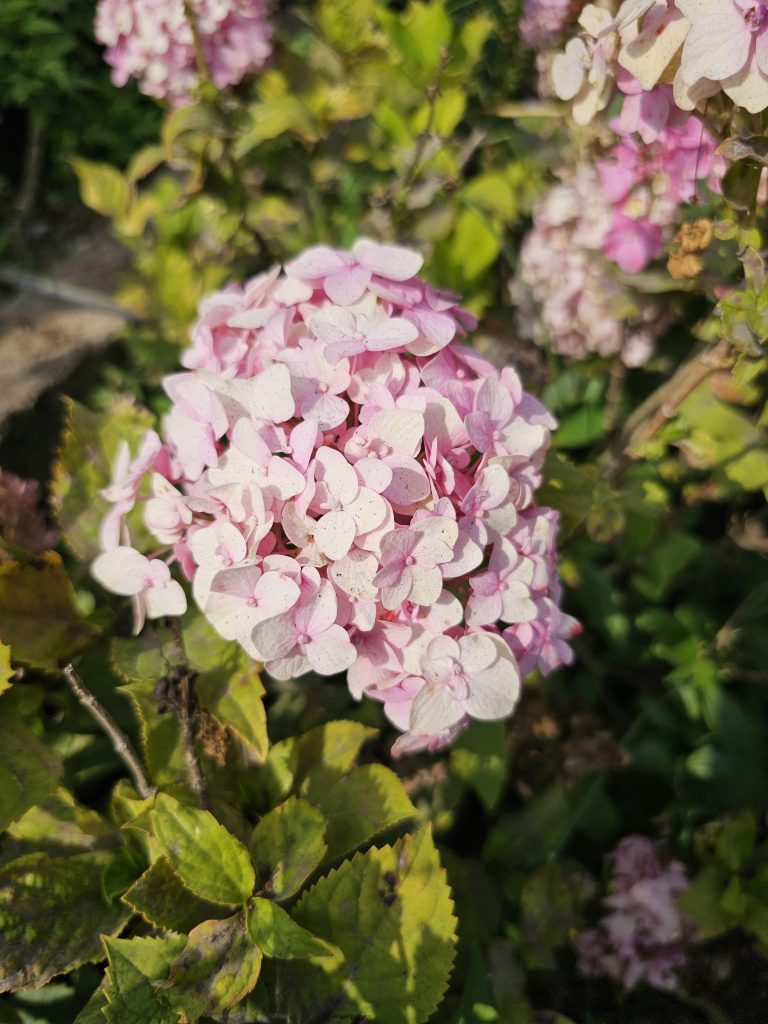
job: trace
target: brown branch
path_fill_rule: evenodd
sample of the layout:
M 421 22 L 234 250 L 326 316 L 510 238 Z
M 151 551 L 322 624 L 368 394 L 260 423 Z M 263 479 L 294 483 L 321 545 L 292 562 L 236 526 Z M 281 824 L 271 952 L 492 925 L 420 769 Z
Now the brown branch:
M 195 702 L 193 686 L 194 674 L 189 666 L 179 619 L 171 619 L 171 625 L 177 656 L 173 680 L 176 684 L 176 698 L 170 702 L 178 717 L 187 772 L 191 788 L 199 805 L 206 810 L 210 809 L 206 783 L 202 770 L 197 750 L 193 726 L 195 715 Z
M 192 0 L 184 0 L 184 11 L 186 19 L 190 26 L 193 38 L 196 66 L 201 83 L 213 84 L 213 80 L 203 47 L 196 15 L 193 9 L 193 5 Z
M 67 664 L 63 670 L 64 677 L 79 702 L 100 725 L 111 741 L 113 748 L 125 765 L 133 780 L 137 791 L 142 799 L 152 797 L 157 791 L 148 779 L 141 761 L 133 749 L 128 738 L 110 714 L 90 691 L 71 664 Z
M 627 420 L 614 448 L 618 458 L 613 471 L 614 476 L 619 477 L 638 456 L 638 449 L 652 440 L 667 423 L 678 414 L 680 406 L 697 387 L 716 371 L 729 365 L 732 361 L 730 342 L 724 338 L 714 347 L 708 346 L 697 351 L 692 358 L 678 368 L 674 375 L 647 398 Z

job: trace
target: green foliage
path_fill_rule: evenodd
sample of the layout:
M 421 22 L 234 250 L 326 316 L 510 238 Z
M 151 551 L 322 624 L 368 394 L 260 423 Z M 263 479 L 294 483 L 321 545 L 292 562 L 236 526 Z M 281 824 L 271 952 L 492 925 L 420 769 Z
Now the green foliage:
M 259 891 L 280 902 L 295 895 L 324 858 L 327 850 L 325 838 L 326 820 L 318 810 L 306 801 L 295 797 L 291 797 L 262 817 L 255 827 L 250 840 L 250 853 L 257 870 Z
M 0 731 L 0 831 L 4 830 L 31 808 L 41 803 L 50 792 L 55 789 L 62 773 L 61 757 L 42 743 L 32 734 L 15 722 L 13 728 L 6 728 Z
M 53 857 L 40 853 L 26 855 L 5 865 L 0 871 L 0 991 L 43 986 L 55 976 L 70 971 L 84 963 L 100 960 L 102 956 L 100 937 L 121 931 L 130 915 L 128 909 L 112 901 L 104 892 L 104 878 L 115 857 L 100 853 L 75 853 L 70 856 Z
M 453 958 L 453 935 L 455 923 L 450 893 L 428 829 L 423 829 L 389 847 L 368 850 L 327 875 L 303 896 L 294 910 L 297 921 L 312 932 L 339 946 L 344 955 L 344 963 L 329 976 L 319 969 L 301 973 L 302 983 L 296 994 L 299 1006 L 306 1007 L 336 991 L 340 981 L 345 999 L 333 1019 L 343 1019 L 354 1013 L 384 1024 L 417 1024 L 427 1020 L 444 994 Z
M 32 563 L 7 562 L 0 565 L 0 638 L 12 648 L 14 658 L 28 666 L 53 673 L 65 661 L 70 659 L 85 648 L 97 631 L 82 620 L 75 601 L 75 592 L 58 555 L 53 552 L 48 552 Z

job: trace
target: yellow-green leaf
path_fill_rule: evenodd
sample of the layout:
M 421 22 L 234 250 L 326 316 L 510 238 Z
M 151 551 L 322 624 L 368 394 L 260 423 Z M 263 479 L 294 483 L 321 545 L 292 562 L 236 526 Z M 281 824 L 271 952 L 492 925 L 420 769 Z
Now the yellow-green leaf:
M 202 898 L 215 902 L 234 905 L 245 902 L 254 890 L 255 874 L 246 848 L 208 812 L 195 808 L 186 807 L 167 794 L 160 794 L 151 815 L 153 830 L 165 853 L 185 885 Z

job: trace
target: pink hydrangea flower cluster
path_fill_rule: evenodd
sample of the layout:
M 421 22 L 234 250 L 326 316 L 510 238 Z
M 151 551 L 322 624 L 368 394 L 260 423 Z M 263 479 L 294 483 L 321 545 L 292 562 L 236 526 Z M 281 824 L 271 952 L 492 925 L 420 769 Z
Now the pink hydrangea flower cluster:
M 34 555 L 54 547 L 58 542 L 59 535 L 57 530 L 48 527 L 40 509 L 41 497 L 39 484 L 35 481 L 25 480 L 13 474 L 0 469 L 0 537 Z M 13 557 L 0 547 L 0 562 L 9 560 Z
M 166 100 L 173 106 L 181 106 L 190 102 L 199 80 L 192 27 L 186 15 L 184 0 L 99 0 L 95 25 L 96 40 L 107 47 L 105 58 L 113 69 L 112 78 L 115 85 L 123 87 L 131 77 L 138 80 L 141 91 L 150 96 Z M 213 80 L 220 89 L 239 83 L 246 76 L 263 68 L 271 53 L 272 26 L 268 17 L 267 0 L 192 0 L 191 6 L 198 28 L 201 46 Z
M 659 306 L 644 295 L 641 300 L 628 284 L 621 281 L 605 257 L 620 255 L 611 246 L 637 244 L 636 234 L 616 235 L 616 212 L 607 201 L 597 169 L 585 164 L 553 188 L 535 205 L 532 228 L 522 243 L 518 279 L 510 286 L 518 308 L 518 327 L 522 335 L 570 359 L 583 359 L 594 353 L 607 358 L 618 354 L 628 367 L 645 363 L 665 322 Z M 638 231 L 641 252 L 646 253 L 648 240 Z
M 666 864 L 661 862 L 657 844 L 643 836 L 631 835 L 622 839 L 610 856 L 613 870 L 613 892 L 602 901 L 607 910 L 597 927 L 583 931 L 575 940 L 580 970 L 584 975 L 609 977 L 630 990 L 643 980 L 656 988 L 673 990 L 679 986 L 679 974 L 687 962 L 687 948 L 693 937 L 693 923 L 677 908 L 676 901 L 689 885 L 684 866 L 676 861 Z
M 133 598 L 137 629 L 146 617 L 181 614 L 186 594 L 168 567 L 175 562 L 191 585 L 196 603 L 223 637 L 237 641 L 277 679 L 313 672 L 328 676 L 345 671 L 354 698 L 376 698 L 402 733 L 394 753 L 443 746 L 473 718 L 496 719 L 510 715 L 518 699 L 521 675 L 536 668 L 545 673 L 573 659 L 567 642 L 578 624 L 561 610 L 555 546 L 558 514 L 533 502 L 554 420 L 509 367 L 500 372 L 457 340 L 476 324 L 451 295 L 434 289 L 417 277 L 423 258 L 410 250 L 361 240 L 348 252 L 315 246 L 287 265 L 206 299 L 182 361 L 188 370 L 165 379 L 172 405 L 159 435 L 151 431 L 133 460 L 124 445 L 105 496 L 112 506 L 102 525 L 103 553 L 94 561 L 93 574 L 107 589 Z M 160 549 L 148 557 L 130 547 L 125 519 L 138 505 Z
M 554 59 L 552 74 L 556 92 L 563 100 L 572 101 L 576 122 L 587 125 L 610 101 L 619 68 L 626 70 L 648 91 L 661 82 L 672 83 L 675 103 L 682 110 L 692 110 L 721 90 L 737 106 L 756 114 L 768 108 L 768 2 L 764 0 L 625 0 L 614 17 L 607 7 L 588 4 L 579 17 L 580 32 L 566 43 L 565 50 Z

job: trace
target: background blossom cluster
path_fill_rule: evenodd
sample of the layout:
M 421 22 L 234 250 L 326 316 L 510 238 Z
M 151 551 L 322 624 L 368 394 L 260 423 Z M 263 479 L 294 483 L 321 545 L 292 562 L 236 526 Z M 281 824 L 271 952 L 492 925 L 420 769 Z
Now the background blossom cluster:
M 206 299 L 183 362 L 187 370 L 164 380 L 172 405 L 159 435 L 150 431 L 134 458 L 124 444 L 105 496 L 112 506 L 102 526 L 102 553 L 93 564 L 94 577 L 110 590 L 133 598 L 137 629 L 147 617 L 183 613 L 186 594 L 168 567 L 177 562 L 204 614 L 224 637 L 237 641 L 276 678 L 346 672 L 351 693 L 381 700 L 389 719 L 403 731 L 395 753 L 445 744 L 472 718 L 497 719 L 512 713 L 522 676 L 537 667 L 545 673 L 572 658 L 567 642 L 577 624 L 561 611 L 555 547 L 558 514 L 533 503 L 554 420 L 509 367 L 500 372 L 456 339 L 476 324 L 452 295 L 435 290 L 416 277 L 423 259 L 411 250 L 361 240 L 348 253 L 317 246 L 287 265 Z M 148 558 L 130 545 L 125 519 L 137 505 L 161 549 Z
M 681 100 L 680 87 L 666 81 L 666 71 L 682 44 L 680 16 L 673 4 L 627 0 L 614 16 L 606 6 L 582 5 L 576 34 L 559 54 L 548 54 L 550 85 L 561 99 L 571 101 L 574 119 L 585 126 L 617 96 L 620 110 L 607 126 L 615 140 L 593 153 L 595 167 L 584 165 L 564 174 L 564 180 L 536 207 L 533 230 L 522 246 L 521 277 L 527 288 L 521 299 L 521 319 L 530 337 L 564 355 L 580 359 L 594 351 L 606 356 L 619 352 L 627 365 L 638 365 L 652 353 L 657 314 L 652 305 L 633 295 L 631 285 L 612 268 L 634 275 L 660 256 L 682 218 L 681 207 L 694 201 L 702 184 L 718 192 L 726 163 L 716 152 L 716 140 L 692 105 Z M 527 37 L 547 47 L 559 41 L 573 10 L 550 9 L 539 0 L 529 0 L 523 16 Z M 637 305 L 643 305 L 642 324 L 636 322 Z M 563 18 L 555 32 L 556 10 Z M 552 290 L 553 279 L 566 283 Z
M 653 350 L 656 339 L 667 322 L 658 303 L 645 296 L 639 301 L 633 289 L 612 270 L 603 250 L 612 242 L 613 211 L 602 190 L 598 169 L 583 163 L 549 191 L 535 206 L 533 228 L 525 237 L 521 250 L 518 279 L 512 283 L 512 293 L 518 308 L 518 327 L 522 335 L 568 358 L 582 359 L 594 353 L 604 357 L 619 355 L 627 366 L 644 364 Z
M 96 39 L 107 48 L 105 58 L 113 69 L 112 78 L 115 85 L 124 86 L 131 77 L 137 79 L 142 92 L 177 106 L 189 103 L 199 80 L 193 31 L 185 9 L 184 0 L 99 0 L 95 27 Z M 201 47 L 213 81 L 221 89 L 238 83 L 249 74 L 262 69 L 270 56 L 272 28 L 268 15 L 267 0 L 192 0 L 191 11 L 196 21 Z
M 677 908 L 676 901 L 689 886 L 684 866 L 676 861 L 664 865 L 660 859 L 657 844 L 644 836 L 632 835 L 622 839 L 610 856 L 613 872 L 613 892 L 603 901 L 606 911 L 597 927 L 583 931 L 576 940 L 580 971 L 586 975 L 608 976 L 630 990 L 643 980 L 657 988 L 673 990 L 679 986 L 679 974 L 687 962 L 687 947 L 693 937 L 692 922 Z

